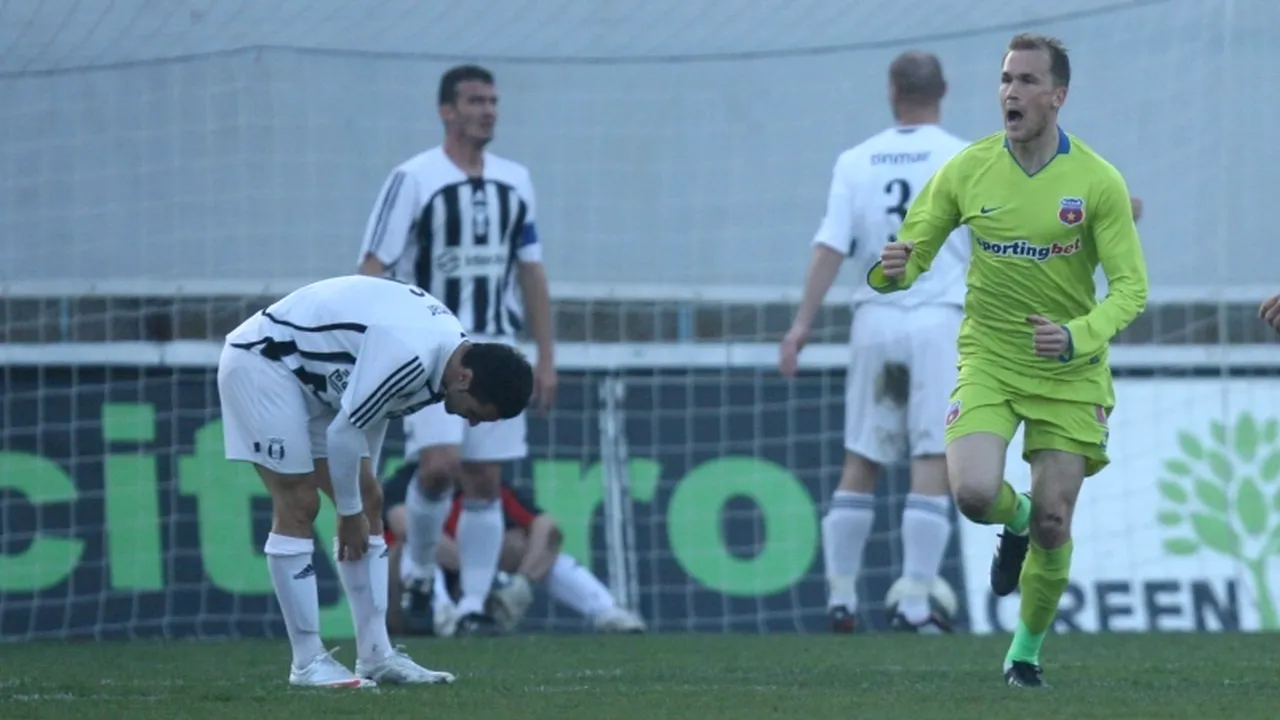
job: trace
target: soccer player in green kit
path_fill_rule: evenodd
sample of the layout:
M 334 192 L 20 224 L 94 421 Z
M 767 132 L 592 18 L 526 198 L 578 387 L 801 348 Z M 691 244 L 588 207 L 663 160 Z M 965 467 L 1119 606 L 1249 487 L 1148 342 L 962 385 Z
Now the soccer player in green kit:
M 1089 147 L 1057 127 L 1058 114 L 1068 95 L 1070 68 L 1067 53 L 1057 39 L 1025 34 L 1014 37 L 1005 54 L 999 89 L 1005 130 L 973 143 L 940 168 L 911 206 L 895 242 L 886 245 L 867 282 L 882 293 L 905 289 L 926 270 L 946 238 L 957 226 L 968 225 L 975 243 L 966 282 L 965 316 L 958 343 L 959 376 L 946 417 L 946 457 L 953 495 L 961 512 L 974 522 L 1005 526 L 991 568 L 992 591 L 1003 597 L 1020 588 L 1020 619 L 1003 667 L 1007 684 L 1020 687 L 1043 687 L 1040 650 L 1069 579 L 1072 513 L 1083 481 L 1107 465 L 1107 419 L 1115 403 L 1107 350 L 1110 340 L 1144 309 L 1148 288 L 1146 268 L 1126 185 L 1118 171 Z M 1003 477 L 1007 446 L 1020 423 L 1024 425 L 1024 459 L 1031 464 L 1032 492 L 1019 495 Z M 1109 284 L 1107 298 L 1097 301 L 1093 273 L 1101 263 Z

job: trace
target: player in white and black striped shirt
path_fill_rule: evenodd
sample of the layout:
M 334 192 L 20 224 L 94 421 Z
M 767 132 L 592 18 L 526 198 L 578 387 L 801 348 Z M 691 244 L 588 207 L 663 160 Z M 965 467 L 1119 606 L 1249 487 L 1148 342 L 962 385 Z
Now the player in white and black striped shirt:
M 492 74 L 477 66 L 463 65 L 447 71 L 441 79 L 437 105 L 446 130 L 443 143 L 400 164 L 387 179 L 369 219 L 359 261 L 362 274 L 390 276 L 416 284 L 445 301 L 472 337 L 514 344 L 527 310 L 531 333 L 538 347 L 534 395 L 545 409 L 552 401 L 556 385 L 549 298 L 536 225 L 536 201 L 529 173 L 524 166 L 484 150 L 495 132 L 497 97 Z M 400 570 L 406 593 L 402 601 L 411 629 L 431 632 L 430 594 L 438 542 L 453 488 L 460 485 L 466 501 L 456 534 L 461 556 L 461 634 L 493 632 L 495 628 L 483 608 L 495 576 L 504 532 L 498 501 L 503 463 L 527 456 L 525 417 L 473 428 L 431 407 L 405 420 L 406 454 L 418 456 L 419 476 L 406 501 L 409 530 Z
M 455 317 L 436 299 L 414 286 L 384 279 L 350 276 L 317 282 L 297 290 L 242 323 L 228 335 L 217 369 L 226 458 L 253 463 L 273 499 L 273 523 L 264 550 L 293 651 L 290 683 L 316 687 L 365 687 L 384 684 L 452 682 L 453 675 L 424 669 L 391 646 L 386 627 L 388 549 L 382 536 L 381 487 L 374 474 L 388 422 L 434 404 L 474 425 L 514 417 L 526 408 L 533 388 L 532 369 L 520 353 L 506 344 L 470 342 Z M 354 613 L 358 656 L 354 675 L 325 652 L 319 636 L 319 607 L 313 557 L 313 524 L 319 510 L 319 490 L 331 496 L 338 512 L 337 569 Z

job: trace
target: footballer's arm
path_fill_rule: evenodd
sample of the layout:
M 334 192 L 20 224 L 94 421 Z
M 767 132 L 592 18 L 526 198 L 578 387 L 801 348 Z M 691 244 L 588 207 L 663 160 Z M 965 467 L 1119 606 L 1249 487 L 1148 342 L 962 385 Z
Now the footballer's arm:
M 780 347 L 779 370 L 785 377 L 792 377 L 798 369 L 798 354 L 807 342 L 817 312 L 835 280 L 847 255 L 853 255 L 857 248 L 857 239 L 855 231 L 856 195 L 854 179 L 857 165 L 854 149 L 839 155 L 833 168 L 824 217 L 812 242 L 813 248 L 804 281 L 801 300 L 790 328 L 784 337 Z
M 543 264 L 539 261 L 521 261 L 518 266 L 519 280 L 530 334 L 537 347 L 537 368 L 554 368 L 554 344 L 551 317 L 551 303 L 549 293 L 549 285 Z M 548 402 L 552 399 L 539 397 L 539 400 Z
M 563 542 L 563 534 L 555 520 L 551 515 L 543 513 L 534 517 L 529 526 L 527 548 L 517 570 L 518 574 L 528 578 L 530 582 L 537 583 L 542 581 L 551 570 L 560 554 Z
M 1066 327 L 1070 337 L 1070 347 L 1066 359 L 1093 356 L 1106 347 L 1113 337 L 1126 327 L 1144 310 L 1148 293 L 1148 279 L 1144 255 L 1133 215 L 1130 198 L 1122 178 L 1114 171 L 1104 179 L 1095 207 L 1092 230 L 1099 260 L 1108 283 L 1108 295 L 1086 315 L 1067 322 Z
M 558 383 L 555 365 L 551 304 L 549 293 L 549 285 L 542 261 L 542 248 L 536 225 L 536 200 L 531 180 L 526 174 L 523 179 L 521 192 L 527 203 L 527 212 L 521 228 L 517 245 L 518 277 L 530 334 L 536 345 L 537 357 L 534 373 L 534 398 L 540 408 L 546 410 L 553 403 Z
M 412 231 L 417 193 L 416 182 L 411 175 L 402 169 L 397 169 L 386 180 L 375 205 L 368 219 L 358 262 L 359 274 L 382 277 L 403 253 Z
M 824 299 L 838 275 L 845 258 L 844 254 L 828 244 L 817 242 L 814 246 L 810 261 L 806 271 L 801 300 L 791 327 L 791 332 L 802 332 L 806 337 Z
M 921 274 L 930 268 L 933 260 L 948 238 L 960 225 L 960 214 L 954 178 L 957 174 L 952 168 L 955 158 L 945 164 L 926 184 L 919 196 L 911 205 L 898 234 L 897 242 L 909 244 L 910 253 L 904 275 L 897 280 L 885 276 L 881 263 L 877 262 L 868 273 L 867 282 L 876 292 L 887 293 L 908 289 Z

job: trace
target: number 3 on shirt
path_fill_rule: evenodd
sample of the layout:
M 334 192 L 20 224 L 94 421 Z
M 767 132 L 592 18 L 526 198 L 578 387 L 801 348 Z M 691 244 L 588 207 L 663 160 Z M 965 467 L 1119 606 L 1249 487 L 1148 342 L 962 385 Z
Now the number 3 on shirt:
M 913 193 L 909 183 L 904 179 L 893 179 L 884 186 L 884 192 L 890 199 L 893 204 L 886 207 L 886 214 L 890 216 L 896 216 L 899 227 L 904 220 Z M 897 242 L 896 233 L 890 233 L 888 242 Z

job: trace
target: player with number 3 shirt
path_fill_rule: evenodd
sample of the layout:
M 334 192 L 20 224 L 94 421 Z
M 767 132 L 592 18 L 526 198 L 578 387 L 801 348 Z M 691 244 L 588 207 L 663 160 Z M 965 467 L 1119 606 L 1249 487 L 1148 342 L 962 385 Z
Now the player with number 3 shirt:
M 956 374 L 955 338 L 962 318 L 963 280 L 969 249 L 967 232 L 960 228 L 940 248 L 935 272 L 907 292 L 885 296 L 859 282 L 852 295 L 851 356 L 846 382 L 844 462 L 839 482 L 822 523 L 830 624 L 834 633 L 852 632 L 859 623 L 858 583 L 863 554 L 874 523 L 875 485 L 881 466 L 911 457 L 911 485 L 902 513 L 903 575 L 893 595 L 902 599 L 887 610 L 891 624 L 899 630 L 933 632 L 950 630 L 950 618 L 929 601 L 952 532 L 941 418 Z M 792 375 L 818 309 L 846 257 L 861 279 L 879 258 L 881 247 L 892 241 L 915 196 L 939 167 L 968 144 L 939 127 L 940 103 L 947 87 L 938 58 L 917 51 L 899 55 L 889 66 L 890 103 L 896 124 L 841 154 L 835 162 L 825 216 L 816 235 L 802 302 L 780 350 L 780 368 L 784 375 Z

